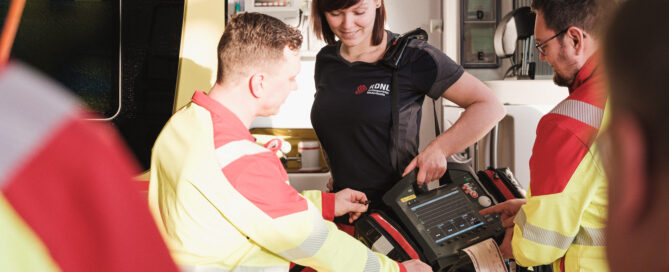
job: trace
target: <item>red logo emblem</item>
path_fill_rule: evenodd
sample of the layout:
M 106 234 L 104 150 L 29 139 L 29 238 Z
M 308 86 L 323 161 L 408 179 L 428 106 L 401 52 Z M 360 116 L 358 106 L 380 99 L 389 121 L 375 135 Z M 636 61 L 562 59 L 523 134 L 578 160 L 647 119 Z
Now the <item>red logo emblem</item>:
M 367 91 L 368 90 L 366 86 L 364 85 L 359 85 L 356 90 L 355 93 L 357 95 L 361 94 Z

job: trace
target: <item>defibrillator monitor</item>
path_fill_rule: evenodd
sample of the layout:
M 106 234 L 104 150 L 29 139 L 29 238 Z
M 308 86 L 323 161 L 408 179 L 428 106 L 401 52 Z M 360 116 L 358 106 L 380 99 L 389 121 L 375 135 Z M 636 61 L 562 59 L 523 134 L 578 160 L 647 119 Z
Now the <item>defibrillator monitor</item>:
M 440 180 L 440 186 L 435 189 L 423 192 L 415 187 L 416 181 L 416 175 L 415 171 L 403 178 L 389 191 L 383 197 L 384 203 L 390 207 L 401 225 L 418 245 L 426 262 L 436 269 L 444 268 L 455 264 L 460 257 L 459 250 L 492 237 L 498 239 L 502 238 L 504 231 L 498 215 L 481 216 L 477 211 L 495 204 L 496 200 L 487 192 L 469 166 L 461 164 L 449 163 L 447 172 Z

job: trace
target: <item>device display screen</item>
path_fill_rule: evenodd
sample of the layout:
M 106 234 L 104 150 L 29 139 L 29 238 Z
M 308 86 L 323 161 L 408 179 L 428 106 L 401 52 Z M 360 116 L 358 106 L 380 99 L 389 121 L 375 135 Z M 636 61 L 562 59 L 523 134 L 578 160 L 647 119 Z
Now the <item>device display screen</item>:
M 409 206 L 435 243 L 440 243 L 461 234 L 484 225 L 484 223 L 479 220 L 479 216 L 471 209 L 469 201 L 464 193 L 459 189 L 454 189 L 453 191 L 418 204 Z

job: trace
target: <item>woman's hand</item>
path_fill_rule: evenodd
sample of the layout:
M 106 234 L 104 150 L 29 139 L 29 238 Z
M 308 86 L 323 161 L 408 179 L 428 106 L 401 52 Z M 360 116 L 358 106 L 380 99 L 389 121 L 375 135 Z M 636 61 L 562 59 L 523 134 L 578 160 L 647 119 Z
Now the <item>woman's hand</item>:
M 470 146 L 480 139 L 504 117 L 506 111 L 497 98 L 487 86 L 469 73 L 465 72 L 442 96 L 461 107 L 465 110 L 457 121 L 447 130 L 442 133 L 426 147 L 406 168 L 403 175 L 407 174 L 415 168 L 419 169 L 417 179 L 419 185 L 443 177 L 447 167 L 447 157 Z
M 445 173 L 447 169 L 447 161 L 446 157 L 438 146 L 433 141 L 426 149 L 413 159 L 405 169 L 402 176 L 405 176 L 417 167 L 419 170 L 417 176 L 417 184 L 419 185 L 441 178 Z

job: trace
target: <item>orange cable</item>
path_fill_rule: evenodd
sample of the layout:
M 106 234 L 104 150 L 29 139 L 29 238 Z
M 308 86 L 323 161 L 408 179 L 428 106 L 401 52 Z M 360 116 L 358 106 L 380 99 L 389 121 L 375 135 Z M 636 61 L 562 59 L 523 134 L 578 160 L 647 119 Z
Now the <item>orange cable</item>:
M 10 53 L 16 34 L 21 17 L 23 9 L 25 5 L 25 0 L 12 0 L 5 22 L 0 39 L 0 67 L 4 67 L 7 62 L 9 58 Z

